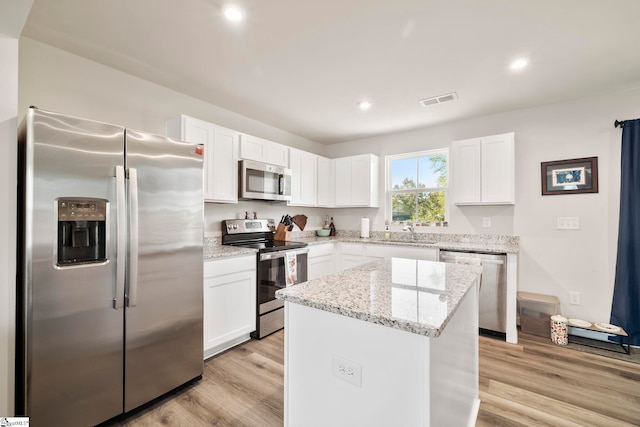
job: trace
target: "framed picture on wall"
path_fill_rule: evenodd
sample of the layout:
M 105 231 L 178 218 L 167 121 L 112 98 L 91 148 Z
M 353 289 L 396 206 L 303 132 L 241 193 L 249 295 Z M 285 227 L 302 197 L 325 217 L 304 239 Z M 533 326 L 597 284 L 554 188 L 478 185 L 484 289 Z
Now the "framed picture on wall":
M 593 193 L 598 193 L 598 176 L 597 157 L 564 160 L 545 162 L 541 162 L 541 171 L 542 195 Z

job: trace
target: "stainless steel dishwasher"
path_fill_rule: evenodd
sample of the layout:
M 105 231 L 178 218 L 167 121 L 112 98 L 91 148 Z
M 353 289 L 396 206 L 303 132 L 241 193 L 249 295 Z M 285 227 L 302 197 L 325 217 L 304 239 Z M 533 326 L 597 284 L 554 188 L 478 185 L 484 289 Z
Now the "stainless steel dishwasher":
M 479 295 L 479 327 L 484 330 L 502 333 L 506 333 L 506 294 L 507 288 L 506 265 L 506 255 L 502 254 L 494 254 L 471 252 L 462 252 L 440 251 L 440 261 L 451 263 L 465 263 L 470 258 L 480 259 L 483 270 L 481 278 L 481 285 Z

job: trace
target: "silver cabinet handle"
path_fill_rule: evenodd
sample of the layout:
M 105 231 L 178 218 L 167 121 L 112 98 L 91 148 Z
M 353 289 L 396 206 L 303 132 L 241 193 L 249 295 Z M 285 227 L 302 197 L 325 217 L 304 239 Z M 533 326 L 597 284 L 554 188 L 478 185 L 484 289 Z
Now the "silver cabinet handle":
M 129 168 L 129 225 L 130 229 L 129 234 L 129 281 L 127 307 L 135 307 L 137 303 L 138 279 L 138 190 L 137 170 L 133 168 Z
M 126 267 L 126 242 L 127 238 L 126 221 L 126 210 L 125 171 L 123 166 L 116 166 L 116 227 L 117 231 L 116 258 L 116 276 L 115 293 L 113 301 L 113 308 L 118 309 L 123 308 L 124 304 L 125 271 Z
M 296 255 L 306 254 L 309 252 L 308 248 L 302 248 L 304 249 L 290 250 L 275 252 L 273 252 L 260 254 L 260 261 L 276 259 L 284 258 L 286 253 L 292 253 Z

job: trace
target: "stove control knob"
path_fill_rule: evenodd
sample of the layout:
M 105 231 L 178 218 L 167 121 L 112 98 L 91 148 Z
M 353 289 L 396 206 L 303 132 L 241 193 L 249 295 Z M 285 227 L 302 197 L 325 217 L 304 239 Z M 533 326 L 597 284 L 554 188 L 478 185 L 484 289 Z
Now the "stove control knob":
M 234 230 L 238 229 L 238 225 L 237 224 L 233 224 L 233 228 Z
M 227 229 L 230 230 L 232 229 L 232 225 L 231 224 L 227 224 Z

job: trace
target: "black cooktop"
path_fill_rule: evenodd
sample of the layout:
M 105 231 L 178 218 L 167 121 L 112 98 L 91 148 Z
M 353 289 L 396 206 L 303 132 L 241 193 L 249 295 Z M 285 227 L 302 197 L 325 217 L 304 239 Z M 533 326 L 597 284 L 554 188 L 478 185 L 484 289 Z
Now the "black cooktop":
M 307 244 L 302 242 L 285 241 L 271 240 L 266 240 L 262 241 L 249 242 L 247 241 L 243 242 L 239 242 L 229 243 L 230 245 L 250 248 L 257 249 L 262 253 L 267 252 L 274 252 L 295 249 L 307 247 Z

